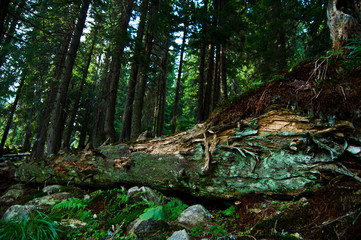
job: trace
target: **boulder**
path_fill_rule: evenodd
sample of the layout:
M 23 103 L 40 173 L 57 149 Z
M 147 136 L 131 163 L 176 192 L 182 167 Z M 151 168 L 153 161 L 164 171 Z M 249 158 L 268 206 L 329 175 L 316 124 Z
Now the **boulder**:
M 164 229 L 168 224 L 162 220 L 155 220 L 151 218 L 146 220 L 144 220 L 140 218 L 139 218 L 130 223 L 127 229 L 127 235 L 134 234 L 138 237 L 143 238 L 152 233 L 156 232 L 156 231 Z
M 14 202 L 22 197 L 23 197 L 24 193 L 25 193 L 24 189 L 24 185 L 22 184 L 16 184 L 9 188 L 7 192 L 2 196 L 0 198 L 0 204 L 6 204 L 8 205 L 14 203 Z
M 203 206 L 199 204 L 188 207 L 180 215 L 177 220 L 178 220 L 179 224 L 187 229 L 191 229 L 198 226 L 202 226 L 207 225 L 208 221 L 209 223 L 212 215 Z
M 172 236 L 167 239 L 168 240 L 190 240 L 189 236 L 186 230 L 184 229 L 173 233 Z
M 25 217 L 30 215 L 31 214 L 36 210 L 36 206 L 32 205 L 14 205 L 7 209 L 7 210 L 4 214 L 2 219 L 6 221 L 14 220 L 18 220 Z

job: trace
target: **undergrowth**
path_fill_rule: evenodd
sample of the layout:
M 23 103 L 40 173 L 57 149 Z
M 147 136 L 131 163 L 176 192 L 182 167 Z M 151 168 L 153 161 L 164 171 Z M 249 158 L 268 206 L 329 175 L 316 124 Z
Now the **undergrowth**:
M 43 213 L 39 211 L 35 211 L 33 215 L 21 218 L 20 220 L 16 221 L 15 220 L 9 221 L 4 220 L 0 221 L 0 239 L 7 240 L 15 240 L 19 239 L 24 240 L 46 240 L 50 239 L 52 240 L 59 239 L 59 234 L 61 231 L 55 221 L 53 221 L 50 217 Z

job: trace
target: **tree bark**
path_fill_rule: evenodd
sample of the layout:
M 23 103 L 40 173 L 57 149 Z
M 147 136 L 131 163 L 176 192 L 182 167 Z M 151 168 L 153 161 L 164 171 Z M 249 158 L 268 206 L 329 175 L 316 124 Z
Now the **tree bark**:
M 146 21 L 148 10 L 149 0 L 144 0 L 141 6 L 140 16 L 140 21 L 138 26 L 137 35 L 135 42 L 135 47 L 133 57 L 133 61 L 131 69 L 130 74 L 127 91 L 127 94 L 122 121 L 121 135 L 119 141 L 121 142 L 130 140 L 131 136 L 133 103 L 134 101 L 136 84 L 141 56 L 140 56 L 142 51 L 143 39 Z
M 114 126 L 116 99 L 119 82 L 122 61 L 121 60 L 123 56 L 124 48 L 126 43 L 127 31 L 130 19 L 133 6 L 133 0 L 128 0 L 126 3 L 120 19 L 119 27 L 117 31 L 118 33 L 119 39 L 116 43 L 113 53 L 111 66 L 110 77 L 110 90 L 108 94 L 106 110 L 104 131 L 108 140 L 113 144 L 116 140 L 116 134 Z
M 174 133 L 175 133 L 177 125 L 178 109 L 180 94 L 180 89 L 182 73 L 183 61 L 185 46 L 187 35 L 187 31 L 188 25 L 186 22 L 184 28 L 183 32 L 183 36 L 181 48 L 179 65 L 178 72 L 176 87 L 175 97 L 174 101 L 174 105 L 172 117 L 171 128 L 171 132 Z
M 338 51 L 344 51 L 343 47 L 346 45 L 347 40 L 361 38 L 361 1 L 351 0 L 329 0 L 327 9 L 328 25 L 330 30 L 330 34 L 332 41 L 332 46 L 333 50 Z

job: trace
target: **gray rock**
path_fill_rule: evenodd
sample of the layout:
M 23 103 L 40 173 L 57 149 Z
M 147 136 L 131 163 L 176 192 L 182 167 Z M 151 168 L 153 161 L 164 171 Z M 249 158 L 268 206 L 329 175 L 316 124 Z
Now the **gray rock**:
M 208 210 L 206 210 L 203 206 L 198 204 L 199 205 L 194 205 L 189 207 L 183 211 L 180 215 L 177 220 L 178 220 L 179 224 L 187 229 L 191 229 L 198 226 L 202 225 L 206 225 L 211 219 L 211 215 Z
M 134 234 L 138 237 L 143 238 L 152 233 L 162 229 L 168 226 L 168 224 L 162 220 L 154 220 L 151 218 L 147 220 L 143 220 L 139 218 L 135 220 L 128 226 L 127 233 L 127 235 Z
M 25 193 L 24 189 L 24 185 L 22 184 L 18 184 L 11 186 L 8 190 L 4 195 L 0 197 L 0 204 L 10 204 L 14 203 L 14 202 L 22 197 L 23 197 L 24 193 Z
M 130 188 L 127 193 L 130 198 L 137 202 L 145 201 L 146 202 L 153 202 L 157 204 L 162 204 L 164 197 L 163 195 L 155 192 L 150 188 L 145 186 L 140 187 L 135 186 L 135 187 Z
M 37 198 L 34 199 L 28 202 L 28 204 L 35 205 L 35 206 L 44 207 L 53 206 L 58 203 L 62 201 L 70 198 L 74 196 L 73 195 L 69 193 L 65 192 L 60 192 L 62 193 L 57 193 Z
M 6 221 L 14 220 L 18 220 L 31 214 L 36 210 L 36 206 L 32 205 L 14 205 L 7 209 L 7 210 L 4 214 L 2 219 Z
M 42 191 L 48 194 L 51 194 L 55 192 L 58 192 L 62 186 L 60 185 L 49 185 L 51 186 L 47 186 L 42 189 Z
M 168 240 L 190 240 L 189 236 L 186 230 L 184 229 L 173 233 L 172 236 L 167 239 Z

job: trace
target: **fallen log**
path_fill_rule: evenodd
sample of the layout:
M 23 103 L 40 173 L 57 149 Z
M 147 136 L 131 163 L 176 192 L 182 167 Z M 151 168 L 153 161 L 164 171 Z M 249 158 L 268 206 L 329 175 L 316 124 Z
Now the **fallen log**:
M 361 149 L 361 142 L 357 137 L 359 132 L 354 128 L 351 132 L 352 124 L 347 124 L 348 128 L 337 129 L 337 123 L 332 131 L 325 131 L 320 134 L 316 134 L 329 126 L 322 127 L 314 122 L 319 120 L 297 122 L 300 116 L 290 111 L 283 110 L 270 112 L 258 118 L 259 124 L 257 130 L 246 125 L 239 128 L 227 129 L 214 135 L 211 142 L 205 138 L 200 142 L 191 139 L 199 139 L 200 135 L 207 134 L 207 127 L 202 127 L 161 139 L 130 145 L 121 144 L 113 146 L 103 146 L 96 150 L 100 155 L 93 150 L 80 153 L 76 155 L 67 154 L 43 160 L 37 160 L 23 164 L 16 170 L 15 176 L 18 181 L 25 182 L 31 181 L 38 184 L 47 183 L 105 188 L 110 187 L 119 187 L 123 185 L 145 185 L 157 190 L 182 192 L 196 196 L 229 199 L 236 199 L 248 193 L 295 196 L 314 190 L 321 183 L 320 178 L 327 171 L 333 174 L 340 174 L 359 181 L 358 173 L 352 173 L 342 161 L 347 157 L 348 162 L 352 161 L 354 165 L 360 165 L 360 152 L 346 149 Z M 204 171 L 205 163 L 209 167 L 208 171 Z M 347 142 L 352 142 L 352 147 Z M 342 166 L 337 168 L 330 166 Z

